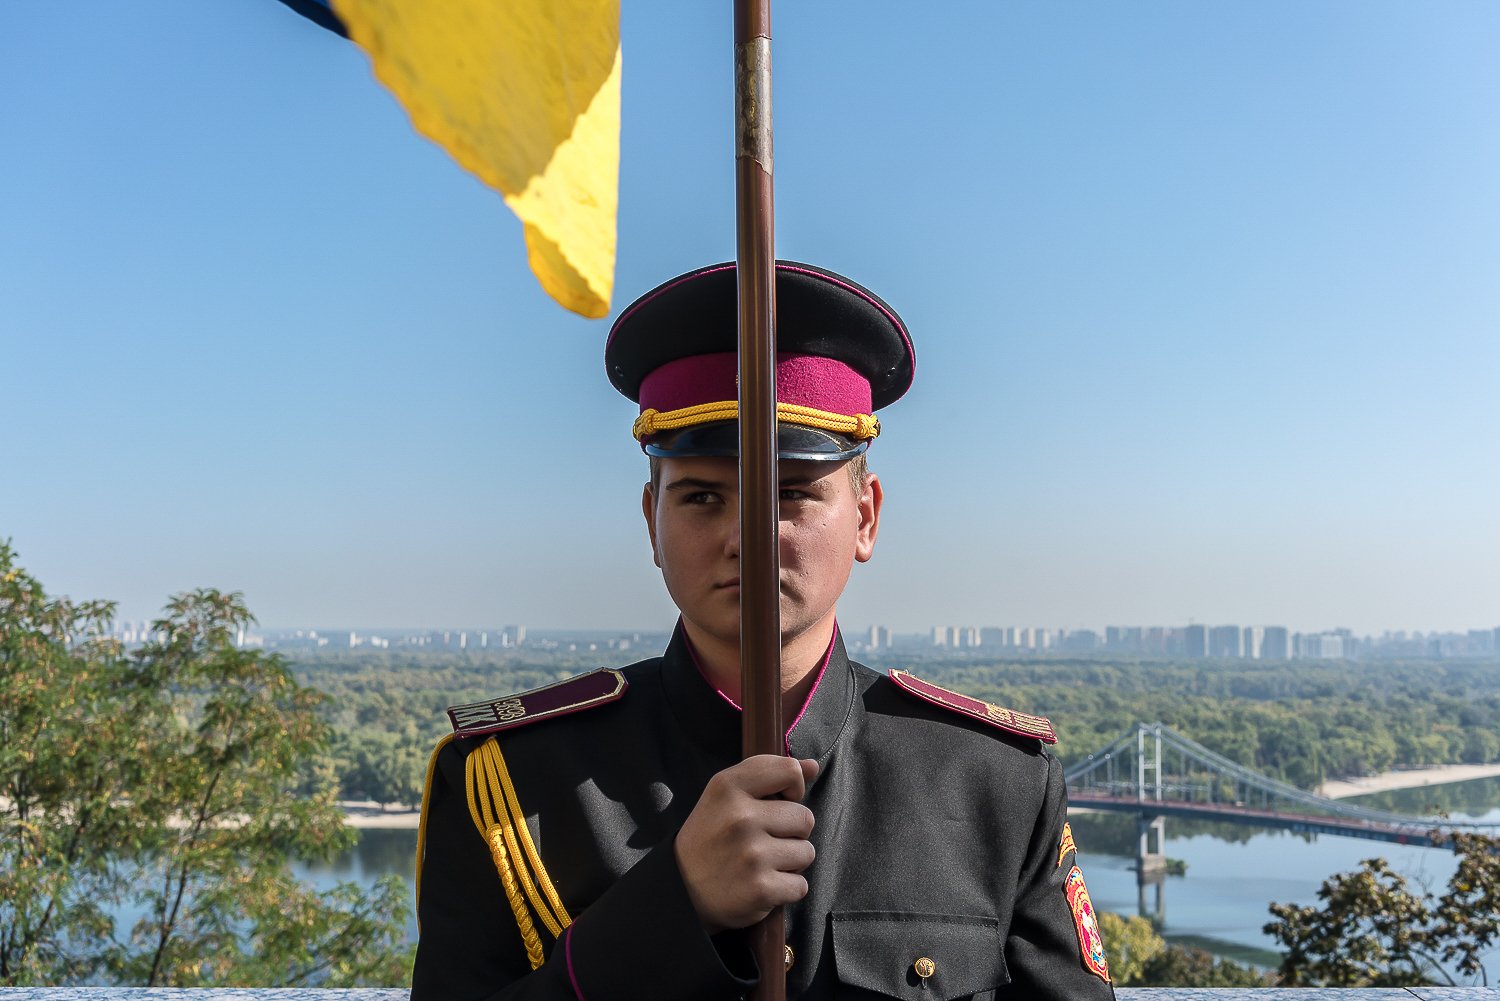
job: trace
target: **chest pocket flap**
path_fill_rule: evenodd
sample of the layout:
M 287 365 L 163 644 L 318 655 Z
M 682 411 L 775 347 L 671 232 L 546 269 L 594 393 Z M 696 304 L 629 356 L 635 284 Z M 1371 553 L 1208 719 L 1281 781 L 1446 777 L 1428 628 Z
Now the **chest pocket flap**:
M 997 920 L 992 917 L 868 911 L 832 914 L 832 935 L 837 975 L 842 984 L 909 1001 L 946 1001 L 978 995 L 986 996 L 1009 982 Z

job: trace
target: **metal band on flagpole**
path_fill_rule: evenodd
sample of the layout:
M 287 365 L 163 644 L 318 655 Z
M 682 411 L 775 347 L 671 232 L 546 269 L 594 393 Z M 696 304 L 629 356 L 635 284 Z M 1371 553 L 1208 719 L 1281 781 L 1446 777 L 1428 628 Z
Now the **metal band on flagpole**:
M 779 605 L 778 492 L 775 405 L 776 312 L 770 68 L 770 0 L 735 0 L 734 20 L 738 310 L 739 322 L 740 587 L 742 735 L 744 756 L 785 753 L 780 694 L 781 651 Z M 785 1001 L 785 940 L 783 911 L 778 907 L 750 932 L 760 975 L 755 1001 Z

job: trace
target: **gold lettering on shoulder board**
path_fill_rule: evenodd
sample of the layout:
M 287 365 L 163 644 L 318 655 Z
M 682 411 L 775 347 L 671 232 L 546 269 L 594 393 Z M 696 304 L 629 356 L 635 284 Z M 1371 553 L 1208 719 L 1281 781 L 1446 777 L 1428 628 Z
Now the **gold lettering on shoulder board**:
M 497 722 L 508 722 L 526 715 L 526 711 L 520 698 L 513 698 L 492 704 L 494 715 Z

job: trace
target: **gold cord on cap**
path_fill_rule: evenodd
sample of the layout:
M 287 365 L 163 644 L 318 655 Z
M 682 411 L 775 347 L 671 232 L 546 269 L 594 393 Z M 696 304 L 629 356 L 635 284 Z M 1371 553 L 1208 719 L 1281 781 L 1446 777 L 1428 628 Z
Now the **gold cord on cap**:
M 697 405 L 664 412 L 649 408 L 642 412 L 633 424 L 632 435 L 639 441 L 658 433 L 712 422 L 738 419 L 738 401 L 723 401 Z M 873 414 L 844 415 L 794 404 L 777 403 L 777 420 L 847 435 L 859 440 L 873 439 L 880 434 L 880 420 Z

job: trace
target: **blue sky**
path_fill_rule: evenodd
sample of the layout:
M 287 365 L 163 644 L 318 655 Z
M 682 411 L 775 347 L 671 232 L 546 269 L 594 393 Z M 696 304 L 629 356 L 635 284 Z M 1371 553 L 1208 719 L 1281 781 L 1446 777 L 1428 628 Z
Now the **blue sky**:
M 777 252 L 839 270 L 879 292 L 908 320 L 919 356 L 915 391 L 888 411 L 871 461 L 886 483 L 888 506 L 875 561 L 858 570 L 841 612 L 847 626 L 1279 623 L 1298 628 L 1465 628 L 1500 624 L 1500 279 L 1500 7 L 1482 2 L 780 3 L 774 12 Z M 413 132 L 358 50 L 269 0 L 66 5 L 10 0 L 0 14 L 0 533 L 53 591 L 117 599 L 126 618 L 152 616 L 171 592 L 201 585 L 242 591 L 266 625 L 660 627 L 672 613 L 649 557 L 637 503 L 645 465 L 628 434 L 634 408 L 609 390 L 600 361 L 607 323 L 579 320 L 547 301 L 525 268 L 519 226 L 499 200 Z M 617 309 L 661 279 L 734 254 L 728 3 L 627 1 Z

